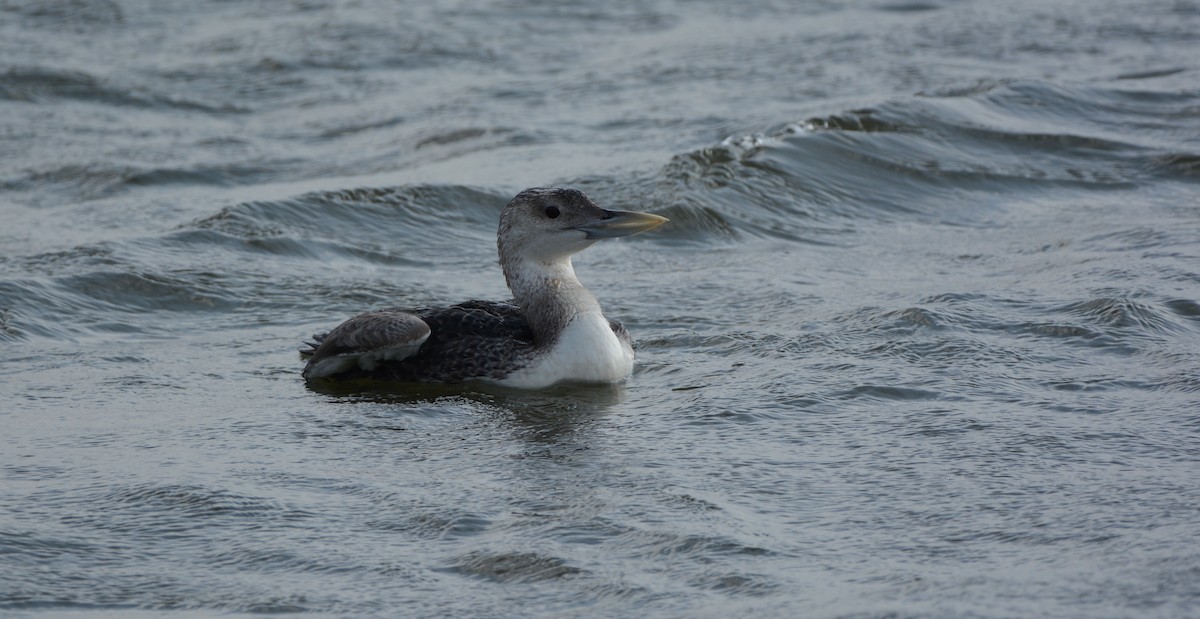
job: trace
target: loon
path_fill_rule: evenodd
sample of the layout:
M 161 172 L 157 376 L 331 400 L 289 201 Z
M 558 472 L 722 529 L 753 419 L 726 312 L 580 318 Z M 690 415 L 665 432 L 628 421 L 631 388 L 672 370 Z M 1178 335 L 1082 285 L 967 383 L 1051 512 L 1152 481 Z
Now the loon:
M 606 319 L 595 296 L 578 281 L 570 258 L 599 240 L 626 236 L 649 230 L 669 220 L 649 213 L 603 210 L 578 189 L 542 187 L 522 190 L 502 209 L 497 236 L 499 259 L 513 302 L 469 301 L 447 307 L 375 310 L 354 316 L 325 334 L 315 335 L 300 354 L 308 360 L 302 374 L 306 382 L 364 379 L 381 381 L 452 383 L 476 381 L 524 389 L 540 389 L 562 381 L 616 383 L 630 376 L 635 361 L 630 334 L 619 322 Z

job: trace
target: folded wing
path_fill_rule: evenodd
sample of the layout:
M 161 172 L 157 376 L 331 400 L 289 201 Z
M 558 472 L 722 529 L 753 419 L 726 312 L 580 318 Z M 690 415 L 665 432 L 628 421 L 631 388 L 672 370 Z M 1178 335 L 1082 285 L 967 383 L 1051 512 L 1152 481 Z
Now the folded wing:
M 301 352 L 308 354 L 308 362 L 302 374 L 306 380 L 329 377 L 356 368 L 372 372 L 381 362 L 403 360 L 416 354 L 429 337 L 431 330 L 429 324 L 416 315 L 398 309 L 388 309 L 364 313 L 347 320 L 323 336 L 315 336 L 316 342 L 310 343 L 313 349 Z

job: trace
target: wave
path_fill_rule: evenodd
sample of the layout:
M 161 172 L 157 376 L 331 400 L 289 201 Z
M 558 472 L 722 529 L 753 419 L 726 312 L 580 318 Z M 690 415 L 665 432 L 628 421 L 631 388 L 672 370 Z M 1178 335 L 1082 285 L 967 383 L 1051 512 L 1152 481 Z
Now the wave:
M 137 187 L 185 184 L 223 186 L 240 185 L 269 180 L 278 174 L 281 167 L 286 167 L 286 163 L 248 165 L 236 164 L 195 165 L 185 168 L 170 168 L 132 163 L 124 164 L 104 163 L 72 164 L 27 170 L 18 177 L 0 181 L 0 189 L 25 192 L 41 192 L 53 189 L 86 200 L 92 200 L 112 196 Z
M 1200 100 L 1200 94 L 1128 89 L 1124 80 L 1120 88 L 1023 82 L 980 83 L 970 88 L 933 93 L 785 124 L 769 134 L 728 138 L 710 146 L 677 155 L 655 173 L 573 179 L 565 184 L 578 185 L 606 207 L 658 211 L 673 220 L 668 227 L 628 242 L 711 246 L 756 240 L 824 246 L 860 242 L 863 228 L 923 222 L 985 229 L 1031 202 L 1076 202 L 1165 181 L 1192 185 L 1199 159 L 1178 137 L 1178 124 Z M 0 311 L 6 312 L 0 337 L 72 337 L 92 331 L 156 331 L 147 315 L 238 311 L 268 307 L 300 313 L 330 303 L 358 304 L 423 294 L 456 281 L 450 274 L 494 265 L 496 215 L 510 196 L 506 191 L 460 185 L 411 185 L 314 192 L 285 199 L 237 203 L 157 236 L 81 246 L 70 251 L 5 259 L 0 269 L 12 277 L 0 281 Z M 222 174 L 252 178 L 255 170 L 157 172 L 113 168 L 79 169 L 65 167 L 52 180 L 104 188 L 110 185 L 220 180 Z M 1097 250 L 1182 247 L 1188 234 L 1157 231 L 1152 239 L 1135 229 L 1096 234 L 1081 244 Z M 1074 320 L 1024 321 L 1030 334 L 1080 328 L 1085 339 L 1100 328 L 1067 311 Z M 916 312 L 904 320 L 947 323 L 941 314 Z M 1166 327 L 1134 311 L 1128 316 L 1153 332 Z M 339 277 L 313 277 L 319 270 L 337 270 Z M 369 287 L 353 284 L 369 277 Z
M 373 304 L 393 304 L 412 297 L 428 302 L 428 289 L 454 281 L 438 273 L 478 269 L 479 264 L 495 265 L 495 221 L 508 196 L 471 187 L 421 185 L 389 188 L 365 188 L 310 193 L 283 200 L 247 202 L 225 208 L 160 235 L 82 245 L 69 250 L 5 258 L 0 264 L 0 340 L 40 337 L 72 339 L 90 334 L 139 333 L 144 335 L 169 334 L 176 328 L 172 315 L 215 313 L 214 321 L 230 320 L 219 315 L 270 310 L 279 312 L 280 319 L 342 304 L 356 308 Z M 368 286 L 357 285 L 365 278 L 371 280 Z M 323 277 L 324 271 L 342 276 Z
M 680 222 L 669 233 L 704 240 L 752 237 L 807 241 L 828 236 L 859 219 L 881 222 L 929 221 L 961 225 L 986 225 L 1010 205 L 1054 195 L 1076 200 L 1089 192 L 1136 189 L 1159 180 L 1194 182 L 1200 153 L 1189 151 L 1178 136 L 1179 121 L 1200 102 L 1200 93 L 1137 91 L 1101 86 L 1067 86 L 1038 82 L 1015 81 L 978 84 L 971 88 L 930 93 L 860 109 L 789 123 L 768 134 L 731 137 L 711 146 L 676 156 L 648 183 L 668 216 Z
M 58 100 L 72 100 L 95 104 L 120 107 L 173 109 L 185 112 L 204 112 L 216 114 L 225 114 L 245 112 L 244 108 L 227 104 L 214 104 L 157 91 L 143 84 L 126 84 L 84 70 L 39 66 L 10 67 L 0 80 L 0 99 L 17 102 L 45 103 Z

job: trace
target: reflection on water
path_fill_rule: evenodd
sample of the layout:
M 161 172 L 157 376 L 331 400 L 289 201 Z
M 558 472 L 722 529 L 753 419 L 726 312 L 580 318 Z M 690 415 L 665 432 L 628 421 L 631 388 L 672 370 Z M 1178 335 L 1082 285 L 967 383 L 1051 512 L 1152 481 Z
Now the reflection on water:
M 401 383 L 384 383 L 362 379 L 358 381 L 312 381 L 306 386 L 314 392 L 329 396 L 335 401 L 398 405 L 405 408 L 428 407 L 435 409 L 449 402 L 457 404 L 466 403 L 483 414 L 511 424 L 516 434 L 534 442 L 553 443 L 592 423 L 625 400 L 625 388 L 623 384 L 603 385 L 563 383 L 544 390 L 526 391 L 479 384 L 457 385 Z

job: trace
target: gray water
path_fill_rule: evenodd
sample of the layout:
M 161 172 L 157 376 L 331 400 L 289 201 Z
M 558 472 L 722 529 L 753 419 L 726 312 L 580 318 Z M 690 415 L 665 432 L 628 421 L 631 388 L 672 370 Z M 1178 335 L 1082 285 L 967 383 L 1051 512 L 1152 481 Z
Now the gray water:
M 307 1 L 301 2 L 0 1 L 0 614 L 13 617 L 280 616 L 354 617 L 1197 617 L 1200 611 L 1200 3 L 1189 1 L 730 2 L 661 0 L 622 3 Z M 672 223 L 642 236 L 599 244 L 575 260 L 580 277 L 635 336 L 640 365 L 625 385 L 522 392 L 467 386 L 314 391 L 299 379 L 301 339 L 368 308 L 507 298 L 493 248 L 498 209 L 519 189 L 546 183 L 580 187 L 604 207 L 656 211 Z

